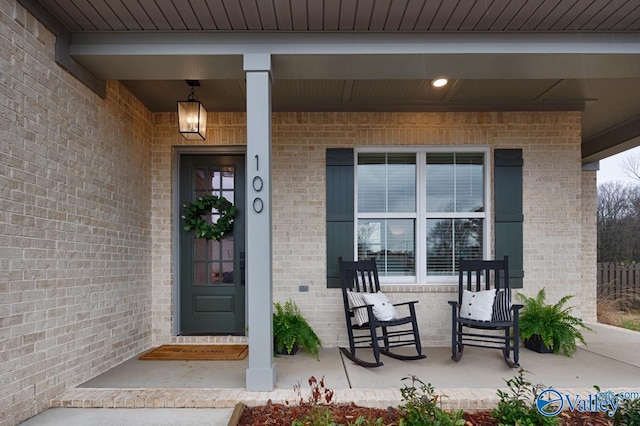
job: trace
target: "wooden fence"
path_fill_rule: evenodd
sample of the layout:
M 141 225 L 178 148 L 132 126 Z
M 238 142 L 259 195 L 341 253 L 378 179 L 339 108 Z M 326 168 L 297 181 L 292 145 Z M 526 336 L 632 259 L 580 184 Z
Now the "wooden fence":
M 598 263 L 597 269 L 598 289 L 598 296 L 612 297 L 618 299 L 630 299 L 629 307 L 640 308 L 640 278 L 640 264 L 636 264 L 626 265 L 618 263 Z

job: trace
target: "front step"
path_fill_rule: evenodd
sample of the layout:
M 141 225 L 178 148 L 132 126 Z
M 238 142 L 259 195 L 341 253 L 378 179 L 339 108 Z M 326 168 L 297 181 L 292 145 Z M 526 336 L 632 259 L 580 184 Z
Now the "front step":
M 142 389 L 120 388 L 72 388 L 53 400 L 50 407 L 77 408 L 233 408 L 237 403 L 241 402 L 248 406 L 265 405 L 269 400 L 274 403 L 298 404 L 300 397 L 293 389 L 276 389 L 270 392 L 252 392 L 241 389 L 183 388 L 148 388 Z M 498 403 L 495 389 L 476 388 L 472 389 L 439 389 L 437 394 L 448 396 L 439 399 L 443 409 L 461 409 L 471 411 L 493 409 Z M 391 388 L 389 389 L 335 389 L 335 403 L 351 402 L 361 406 L 384 408 L 401 404 L 401 394 L 399 389 Z M 308 389 L 303 388 L 301 392 L 305 403 L 308 399 Z
M 296 394 L 291 390 L 276 390 L 272 392 L 248 392 L 242 389 L 175 388 L 154 388 L 138 389 L 116 388 L 72 388 L 51 401 L 51 407 L 76 408 L 233 408 L 239 402 L 243 402 L 248 405 L 258 405 L 266 403 L 269 398 L 274 402 L 296 401 Z

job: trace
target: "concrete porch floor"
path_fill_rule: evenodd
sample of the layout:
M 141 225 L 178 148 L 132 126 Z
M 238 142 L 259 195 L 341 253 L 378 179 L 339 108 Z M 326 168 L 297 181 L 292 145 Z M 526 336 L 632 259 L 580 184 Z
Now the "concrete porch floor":
M 276 388 L 271 392 L 245 392 L 245 372 L 249 361 L 140 361 L 136 357 L 77 387 L 67 391 L 51 403 L 53 408 L 27 421 L 23 425 L 60 425 L 87 424 L 98 425 L 131 424 L 194 424 L 215 424 L 226 425 L 234 405 L 239 401 L 249 405 L 263 404 L 268 400 L 278 403 L 298 401 L 299 396 L 293 389 L 296 384 L 302 385 L 302 398 L 308 398 L 308 378 L 313 375 L 319 378 L 324 376 L 326 386 L 336 390 L 336 402 L 353 402 L 360 405 L 382 407 L 399 405 L 401 398 L 400 388 L 407 383 L 403 378 L 411 374 L 434 386 L 437 394 L 448 395 L 443 400 L 444 407 L 470 410 L 493 408 L 498 400 L 495 389 L 506 387 L 505 380 L 516 376 L 517 370 L 508 367 L 497 350 L 466 348 L 462 360 L 457 363 L 450 360 L 450 348 L 424 348 L 428 359 L 406 362 L 384 357 L 382 368 L 367 369 L 353 364 L 341 355 L 338 348 L 321 348 L 320 362 L 303 353 L 275 358 L 277 377 Z M 640 333 L 599 324 L 591 326 L 595 332 L 584 332 L 588 347 L 580 347 L 572 358 L 536 353 L 521 346 L 520 364 L 527 371 L 526 378 L 531 382 L 574 394 L 594 393 L 594 384 L 603 390 L 640 391 Z M 150 423 L 125 418 L 142 414 Z

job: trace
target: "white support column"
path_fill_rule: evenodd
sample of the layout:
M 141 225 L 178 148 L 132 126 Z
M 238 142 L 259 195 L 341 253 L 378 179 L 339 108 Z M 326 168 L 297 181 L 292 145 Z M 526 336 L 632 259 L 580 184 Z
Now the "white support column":
M 276 374 L 273 359 L 272 318 L 272 250 L 271 189 L 271 58 L 269 54 L 244 54 L 244 69 L 246 73 L 247 95 L 247 168 L 246 261 L 246 277 L 249 347 L 249 366 L 246 372 L 246 389 L 250 391 L 271 391 L 274 387 Z

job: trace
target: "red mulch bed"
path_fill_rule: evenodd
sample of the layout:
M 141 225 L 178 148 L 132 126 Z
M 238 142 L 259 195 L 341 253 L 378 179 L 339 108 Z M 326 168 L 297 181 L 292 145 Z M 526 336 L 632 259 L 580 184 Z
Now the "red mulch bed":
M 270 400 L 267 404 L 255 407 L 245 407 L 244 411 L 238 424 L 240 426 L 290 426 L 293 420 L 303 419 L 310 413 L 311 405 L 306 403 L 298 405 L 272 404 Z M 379 417 L 383 419 L 386 426 L 398 425 L 399 419 L 399 413 L 397 409 L 392 407 L 385 409 L 363 407 L 352 404 L 329 404 L 324 406 L 332 413 L 334 423 L 343 424 L 353 423 L 358 417 L 363 416 L 373 424 Z M 602 413 L 590 413 L 564 412 L 559 415 L 563 426 L 612 426 L 613 422 Z M 498 422 L 491 418 L 489 410 L 473 413 L 465 413 L 466 426 L 497 426 Z

